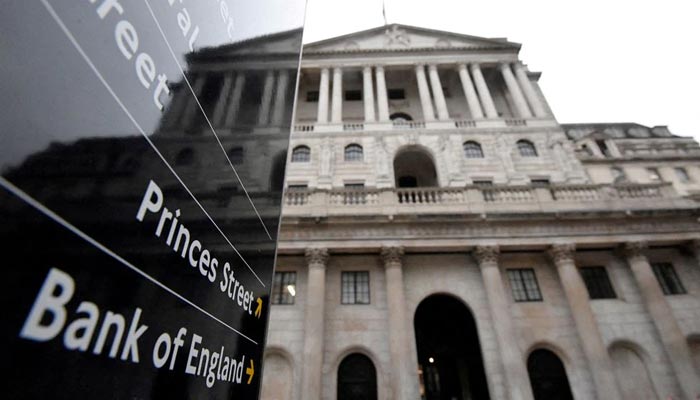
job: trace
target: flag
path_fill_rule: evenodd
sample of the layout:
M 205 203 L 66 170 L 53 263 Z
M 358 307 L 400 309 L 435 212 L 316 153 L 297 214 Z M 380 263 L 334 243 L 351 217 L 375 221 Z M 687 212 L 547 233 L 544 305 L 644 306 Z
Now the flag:
M 386 25 L 388 25 L 386 14 L 385 3 L 385 1 L 383 1 L 382 6 L 382 12 L 385 24 Z

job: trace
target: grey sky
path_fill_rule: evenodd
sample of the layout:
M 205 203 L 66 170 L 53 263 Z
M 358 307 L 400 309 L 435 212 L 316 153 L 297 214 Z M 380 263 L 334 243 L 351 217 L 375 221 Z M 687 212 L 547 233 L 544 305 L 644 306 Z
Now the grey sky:
M 642 0 L 590 0 L 577 2 L 557 0 L 490 0 L 486 1 L 458 0 L 386 0 L 386 10 L 389 23 L 399 23 L 487 37 L 506 37 L 511 41 L 522 43 L 521 58 L 532 70 L 543 72 L 540 84 L 558 120 L 563 123 L 584 122 L 636 122 L 647 125 L 668 125 L 673 133 L 700 139 L 700 53 L 697 42 L 700 38 L 700 25 L 697 21 L 700 9 L 697 2 L 677 0 L 656 1 Z M 310 42 L 382 25 L 382 0 L 308 0 L 306 21 L 305 42 Z

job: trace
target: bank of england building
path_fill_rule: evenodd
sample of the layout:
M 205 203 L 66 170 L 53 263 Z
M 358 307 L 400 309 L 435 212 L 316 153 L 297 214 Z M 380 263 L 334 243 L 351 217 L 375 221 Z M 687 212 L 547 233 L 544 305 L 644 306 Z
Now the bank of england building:
M 394 24 L 305 45 L 296 99 L 295 119 L 287 164 L 283 210 L 265 362 L 263 399 L 657 399 L 696 399 L 700 394 L 700 237 L 698 202 L 700 190 L 700 146 L 691 138 L 674 135 L 664 126 L 649 127 L 633 123 L 563 124 L 557 121 L 538 83 L 540 72 L 531 71 L 519 56 L 520 45 L 501 38 L 484 38 Z

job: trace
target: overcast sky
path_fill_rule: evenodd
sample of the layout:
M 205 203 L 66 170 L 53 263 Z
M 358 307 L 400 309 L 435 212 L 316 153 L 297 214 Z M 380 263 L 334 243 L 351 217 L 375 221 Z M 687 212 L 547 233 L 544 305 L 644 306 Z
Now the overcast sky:
M 700 44 L 699 3 L 688 0 L 590 0 L 573 2 L 564 0 L 385 0 L 388 21 L 485 37 L 505 37 L 522 45 L 520 56 L 532 71 L 542 71 L 540 84 L 559 122 L 635 122 L 650 126 L 667 125 L 676 135 L 693 136 L 700 141 Z M 305 36 L 306 43 L 383 25 L 382 0 L 308 0 Z

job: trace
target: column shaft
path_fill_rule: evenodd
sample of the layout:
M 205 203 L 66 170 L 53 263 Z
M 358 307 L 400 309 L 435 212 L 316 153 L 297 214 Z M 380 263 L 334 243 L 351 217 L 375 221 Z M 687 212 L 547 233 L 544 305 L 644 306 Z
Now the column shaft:
M 685 398 L 694 399 L 700 396 L 700 380 L 695 372 L 688 345 L 685 337 L 673 313 L 672 307 L 668 304 L 649 262 L 643 251 L 647 247 L 644 242 L 626 243 L 627 260 L 639 287 L 647 309 L 655 325 L 680 385 Z
M 181 122 L 181 126 L 189 126 L 193 121 L 195 115 L 200 111 L 198 103 L 198 97 L 201 96 L 202 91 L 206 82 L 206 75 L 202 74 L 197 76 L 192 88 L 192 91 L 190 91 L 188 86 L 183 89 L 188 92 L 187 99 L 187 103 Z
M 439 120 L 448 120 L 449 118 L 447 106 L 438 71 L 436 65 L 429 65 L 428 67 L 430 82 Z
M 306 254 L 308 266 L 307 289 L 307 295 L 304 319 L 304 334 L 302 380 L 302 398 L 312 400 L 321 400 L 322 369 L 324 348 L 324 313 L 325 291 L 325 270 L 328 257 L 328 253 L 326 249 L 315 248 L 306 250 Z
M 387 92 L 385 77 L 385 71 L 383 66 L 377 66 L 375 70 L 376 70 L 377 99 L 378 111 L 378 120 L 383 122 L 390 121 L 389 110 Z
M 549 254 L 555 264 L 577 329 L 578 335 L 582 343 L 599 399 L 621 399 L 615 379 L 614 369 L 606 347 L 602 339 L 594 313 L 590 305 L 588 292 L 584 282 L 574 262 L 575 245 L 571 244 L 559 244 L 551 247 Z
M 279 126 L 283 125 L 283 121 L 286 111 L 287 94 L 289 79 L 289 74 L 288 70 L 285 69 L 278 71 L 277 85 L 275 93 L 275 97 L 272 118 L 272 125 Z
M 244 72 L 239 71 L 236 76 L 231 96 L 229 100 L 224 123 L 224 126 L 229 127 L 233 126 L 235 123 L 237 115 L 239 111 L 240 104 L 243 90 L 245 85 L 246 78 Z
M 492 99 L 487 85 L 484 78 L 481 70 L 479 64 L 471 64 L 470 67 L 472 75 L 483 108 L 487 118 L 498 118 L 498 114 Z
M 501 63 L 499 67 L 501 71 L 506 84 L 517 109 L 518 113 L 521 118 L 531 118 L 532 114 L 521 91 L 508 63 Z
M 343 76 L 341 68 L 337 67 L 333 69 L 332 101 L 331 106 L 331 122 L 336 123 L 342 123 L 342 111 L 343 91 L 342 78 Z
M 275 77 L 274 70 L 268 70 L 265 77 L 264 84 L 262 91 L 261 105 L 260 105 L 258 113 L 258 125 L 263 126 L 268 125 L 270 120 L 270 111 L 272 100 L 273 91 L 274 85 L 274 79 Z
M 224 120 L 224 116 L 228 100 L 231 94 L 231 90 L 232 84 L 234 79 L 233 74 L 227 74 L 224 78 L 224 82 L 219 95 L 217 101 L 211 121 L 214 127 L 222 126 Z
M 369 66 L 365 66 L 363 69 L 363 94 L 364 112 L 365 122 L 371 122 L 375 121 L 374 99 L 374 95 L 372 77 L 372 68 Z
M 547 115 L 545 110 L 534 88 L 532 83 L 528 77 L 522 64 L 520 63 L 515 63 L 514 66 L 515 74 L 526 98 L 536 117 L 546 117 Z
M 517 343 L 515 332 L 511 322 L 512 318 L 508 308 L 508 304 L 498 264 L 498 258 L 499 250 L 497 246 L 485 246 L 477 248 L 474 254 L 479 263 L 490 310 L 502 361 L 510 400 L 529 400 L 533 398 L 530 386 L 528 374 L 525 364 L 523 354 Z
M 319 97 L 318 103 L 317 122 L 320 123 L 328 123 L 328 101 L 329 79 L 329 68 L 322 68 L 320 74 Z
M 465 64 L 459 64 L 458 71 L 462 85 L 462 86 L 471 116 L 472 119 L 482 119 L 484 115 L 479 102 L 476 91 L 474 87 L 470 76 Z
M 415 67 L 417 84 L 419 92 L 420 99 L 422 107 L 423 115 L 425 121 L 431 121 L 435 120 L 435 117 L 431 100 L 427 81 L 425 75 L 425 70 L 423 65 L 418 65 Z

